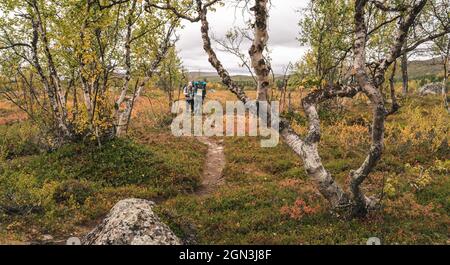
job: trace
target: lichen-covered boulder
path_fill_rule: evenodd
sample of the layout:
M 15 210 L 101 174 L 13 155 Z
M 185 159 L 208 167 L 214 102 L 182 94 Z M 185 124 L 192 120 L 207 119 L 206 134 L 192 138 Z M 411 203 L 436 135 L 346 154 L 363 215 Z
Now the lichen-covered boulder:
M 83 245 L 182 245 L 181 240 L 172 232 L 168 226 L 163 223 L 153 211 L 154 203 L 150 201 L 139 199 L 127 199 L 119 202 L 115 205 L 105 219 L 92 231 L 83 239 Z
M 441 83 L 431 83 L 424 86 L 419 89 L 419 93 L 421 96 L 432 95 L 441 95 L 443 90 L 443 84 Z

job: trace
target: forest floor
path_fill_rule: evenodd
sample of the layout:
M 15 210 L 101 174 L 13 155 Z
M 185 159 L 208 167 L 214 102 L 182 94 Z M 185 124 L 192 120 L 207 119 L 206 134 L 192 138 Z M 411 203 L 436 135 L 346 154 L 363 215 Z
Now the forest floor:
M 10 105 L 0 101 L 0 220 L 0 244 L 15 244 L 41 240 L 50 234 L 57 242 L 72 236 L 81 236 L 101 221 L 115 203 L 122 199 L 133 197 L 157 201 L 157 213 L 186 242 L 200 244 L 364 244 L 369 237 L 378 237 L 386 244 L 449 244 L 450 182 L 449 116 L 442 108 L 439 97 L 401 99 L 401 112 L 388 118 L 386 125 L 386 149 L 381 161 L 364 185 L 364 190 L 370 195 L 383 195 L 383 208 L 364 219 L 343 220 L 330 213 L 328 205 L 304 172 L 301 160 L 283 143 L 273 148 L 262 148 L 258 137 L 193 138 L 189 137 L 178 138 L 171 135 L 169 127 L 170 122 L 163 96 L 153 93 L 141 102 L 132 123 L 129 137 L 105 143 L 101 147 L 88 143 L 67 145 L 57 150 L 47 151 L 39 148 L 36 128 Z M 320 146 L 320 153 L 326 167 L 341 185 L 349 184 L 349 170 L 359 167 L 369 147 L 370 114 L 366 99 L 362 97 L 350 102 L 342 102 L 343 108 L 323 108 L 320 114 L 323 125 L 323 136 Z M 304 116 L 291 114 L 297 133 L 304 133 L 306 129 Z M 208 97 L 224 101 L 234 99 L 229 92 L 218 91 Z M 294 99 L 294 105 L 298 107 L 298 99 Z

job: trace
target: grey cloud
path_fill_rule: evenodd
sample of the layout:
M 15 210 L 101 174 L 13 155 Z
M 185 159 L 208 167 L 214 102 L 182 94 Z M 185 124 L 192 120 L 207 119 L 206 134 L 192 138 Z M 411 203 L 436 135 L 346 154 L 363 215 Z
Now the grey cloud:
M 269 29 L 270 37 L 269 44 L 273 61 L 272 65 L 276 73 L 281 73 L 286 65 L 290 62 L 294 62 L 300 59 L 305 50 L 297 40 L 299 30 L 298 23 L 300 19 L 301 13 L 296 12 L 307 4 L 308 0 L 272 0 L 272 6 L 270 12 L 270 24 Z M 180 40 L 177 46 L 185 67 L 191 71 L 214 71 L 210 65 L 207 56 L 203 50 L 199 23 L 184 23 L 184 29 L 180 30 Z M 243 18 L 241 13 L 229 5 L 219 8 L 216 12 L 208 14 L 211 28 L 211 33 L 218 38 L 222 38 L 231 27 L 238 26 L 243 26 L 247 18 Z M 239 67 L 239 60 L 228 53 L 218 52 L 218 55 L 227 69 L 234 74 L 247 74 L 246 70 Z M 242 48 L 248 49 L 248 45 Z

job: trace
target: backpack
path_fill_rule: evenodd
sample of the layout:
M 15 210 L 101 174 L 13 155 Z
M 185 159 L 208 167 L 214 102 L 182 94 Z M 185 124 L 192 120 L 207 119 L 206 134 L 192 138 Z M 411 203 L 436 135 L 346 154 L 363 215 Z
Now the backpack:
M 206 82 L 202 81 L 204 82 L 199 82 L 199 86 L 201 90 L 202 88 L 202 97 L 205 98 L 206 96 L 207 82 Z

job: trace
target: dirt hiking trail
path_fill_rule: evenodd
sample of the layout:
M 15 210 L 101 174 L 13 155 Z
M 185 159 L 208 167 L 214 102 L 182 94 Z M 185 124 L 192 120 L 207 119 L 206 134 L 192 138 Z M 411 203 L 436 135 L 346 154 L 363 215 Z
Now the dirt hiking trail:
M 223 144 L 223 140 L 214 140 L 210 138 L 206 137 L 198 137 L 197 139 L 202 143 L 208 146 L 208 149 L 205 163 L 203 172 L 203 176 L 201 186 L 196 192 L 196 195 L 200 196 L 204 196 L 210 194 L 216 190 L 220 185 L 224 184 L 224 181 L 222 173 L 226 163 Z

